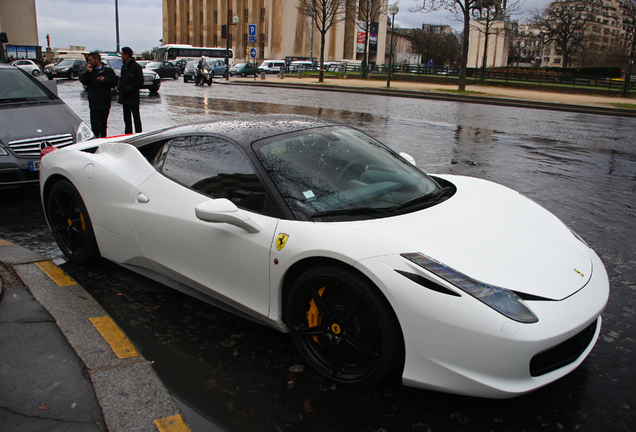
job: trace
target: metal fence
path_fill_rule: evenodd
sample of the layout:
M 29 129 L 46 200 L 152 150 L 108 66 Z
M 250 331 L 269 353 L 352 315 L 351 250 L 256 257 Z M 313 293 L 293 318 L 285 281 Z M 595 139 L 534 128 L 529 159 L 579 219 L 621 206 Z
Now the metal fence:
M 525 71 L 515 70 L 486 70 L 484 80 L 490 81 L 531 83 L 535 85 L 555 85 L 577 87 L 589 87 L 614 91 L 620 91 L 624 85 L 624 79 L 576 75 L 565 73 L 547 73 L 534 70 Z M 445 77 L 450 76 L 459 76 L 459 69 L 445 66 L 409 65 L 392 65 L 392 74 L 403 74 Z M 376 74 L 387 74 L 389 69 L 389 65 L 380 65 L 368 68 L 370 72 Z M 480 79 L 482 73 L 481 69 L 469 68 L 467 72 L 467 78 Z M 346 65 L 346 72 L 361 72 L 360 66 Z M 630 83 L 630 90 L 636 89 L 636 82 L 632 79 Z

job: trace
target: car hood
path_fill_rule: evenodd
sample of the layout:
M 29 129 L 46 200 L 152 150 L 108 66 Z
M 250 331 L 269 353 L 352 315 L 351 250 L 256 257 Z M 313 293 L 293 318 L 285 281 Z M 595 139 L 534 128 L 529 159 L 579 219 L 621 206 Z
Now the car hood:
M 555 216 L 518 192 L 494 183 L 474 178 L 454 176 L 440 176 L 452 182 L 457 188 L 457 193 L 447 200 L 433 207 L 412 213 L 389 218 L 353 223 L 347 228 L 366 232 L 371 235 L 384 237 L 388 240 L 404 246 L 404 252 L 419 252 L 481 282 L 536 296 L 560 300 L 579 290 L 589 281 L 592 271 L 591 249 L 581 241 Z
M 0 140 L 5 144 L 14 140 L 35 138 L 40 136 L 44 137 L 58 134 L 71 133 L 75 139 L 80 120 L 73 111 L 60 100 L 7 104 L 0 105 Z

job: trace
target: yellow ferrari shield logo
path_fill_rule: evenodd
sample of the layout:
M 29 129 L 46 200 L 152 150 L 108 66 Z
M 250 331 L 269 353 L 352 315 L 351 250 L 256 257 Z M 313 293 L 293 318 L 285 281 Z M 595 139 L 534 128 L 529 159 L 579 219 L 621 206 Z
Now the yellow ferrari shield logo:
M 278 251 L 282 250 L 282 249 L 285 245 L 289 237 L 289 235 L 282 233 L 280 233 L 277 238 L 276 242 L 276 246 Z

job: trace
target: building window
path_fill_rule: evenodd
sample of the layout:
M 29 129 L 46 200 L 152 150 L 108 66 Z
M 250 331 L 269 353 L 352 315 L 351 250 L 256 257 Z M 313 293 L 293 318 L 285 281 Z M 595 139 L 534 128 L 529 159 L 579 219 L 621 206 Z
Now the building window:
M 265 8 L 261 8 L 261 22 L 263 22 L 264 23 L 266 19 L 266 12 Z
M 244 11 L 244 19 L 245 23 L 248 23 L 249 21 L 249 9 L 246 8 Z

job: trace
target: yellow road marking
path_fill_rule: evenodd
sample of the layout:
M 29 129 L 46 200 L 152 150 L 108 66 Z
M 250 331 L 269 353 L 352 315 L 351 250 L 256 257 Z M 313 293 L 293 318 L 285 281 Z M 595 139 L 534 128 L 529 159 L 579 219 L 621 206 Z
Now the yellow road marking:
M 0 246 L 8 246 L 13 244 L 9 242 L 4 240 L 0 239 Z
M 185 423 L 181 415 L 176 415 L 174 416 L 168 417 L 160 419 L 156 419 L 154 422 L 159 431 L 160 432 L 190 432 L 189 427 Z
M 116 354 L 118 358 L 123 359 L 139 356 L 139 355 L 132 344 L 112 320 L 110 317 L 96 317 L 89 319 Z
M 74 285 L 77 283 L 74 281 L 57 266 L 50 261 L 42 261 L 34 263 L 57 284 L 60 286 L 65 286 Z

